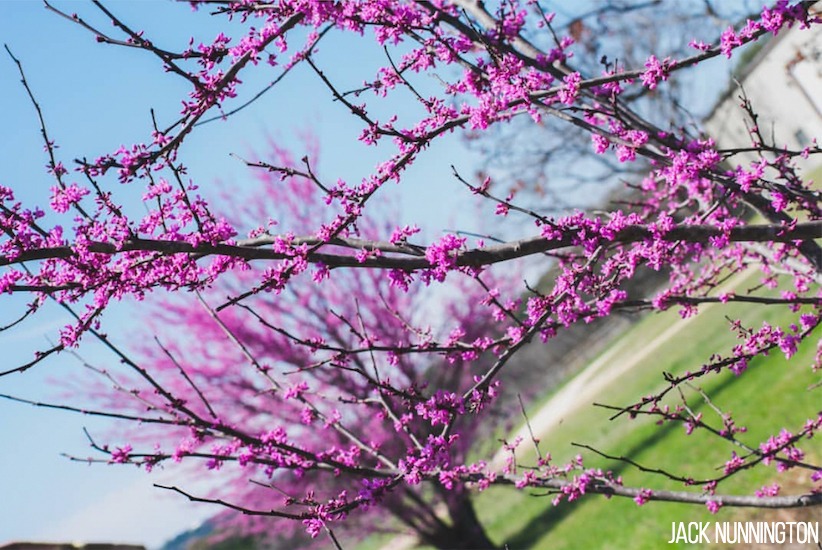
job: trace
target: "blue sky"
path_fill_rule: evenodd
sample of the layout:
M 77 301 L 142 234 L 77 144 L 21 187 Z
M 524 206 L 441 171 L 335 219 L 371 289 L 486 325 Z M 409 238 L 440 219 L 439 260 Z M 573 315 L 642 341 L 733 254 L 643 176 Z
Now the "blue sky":
M 87 426 L 93 433 L 110 433 L 112 427 L 101 420 L 0 401 L 0 544 L 15 540 L 86 541 L 122 541 L 156 546 L 216 511 L 210 507 L 192 504 L 150 486 L 153 482 L 174 480 L 170 473 L 149 474 L 130 468 L 72 463 L 59 454 L 90 454 L 82 429 Z M 155 108 L 160 121 L 172 121 L 188 88 L 178 77 L 163 73 L 158 62 L 143 52 L 98 44 L 90 33 L 47 11 L 38 1 L 8 0 L 0 3 L 0 38 L 22 62 L 29 82 L 43 110 L 51 137 L 59 144 L 61 159 L 68 165 L 74 157 L 93 157 L 115 150 L 119 145 L 148 140 L 151 127 L 149 108 Z M 218 122 L 203 126 L 181 150 L 192 177 L 205 187 L 218 180 L 242 183 L 249 179 L 247 170 L 229 153 L 247 154 L 256 142 L 268 136 L 299 145 L 297 134 L 312 127 L 321 140 L 323 173 L 356 181 L 389 153 L 361 146 L 354 140 L 361 129 L 307 70 L 297 70 L 253 107 L 232 118 L 229 124 Z M 0 116 L 6 137 L 0 151 L 0 184 L 11 187 L 25 205 L 44 204 L 53 183 L 44 170 L 46 159 L 34 111 L 10 59 L 0 54 L 0 93 L 4 106 Z M 454 135 L 433 148 L 405 177 L 413 186 L 395 188 L 401 209 L 399 222 L 424 221 L 435 232 L 447 228 L 476 229 L 471 215 L 459 202 L 465 193 L 452 178 L 449 165 L 456 164 L 468 175 L 478 162 Z M 222 30 L 220 22 L 203 13 L 191 13 L 187 4 L 147 0 L 142 2 L 108 2 L 110 9 L 163 47 L 182 50 L 193 33 L 198 41 L 208 41 Z M 57 307 L 48 307 L 33 319 L 12 331 L 0 334 L 1 370 L 29 361 L 34 350 L 46 348 L 67 318 Z M 59 399 L 60 383 L 82 368 L 78 359 L 65 354 L 26 373 L 0 379 L 0 392 L 36 399 Z M 344 37 L 322 47 L 318 62 L 333 76 L 345 79 L 352 63 L 357 65 L 360 80 L 368 73 L 361 68 L 381 66 L 381 57 Z M 128 337 L 138 320 L 124 304 L 106 314 L 105 327 L 118 343 L 128 345 Z M 89 3 L 57 2 L 56 6 L 75 11 L 107 32 L 111 27 Z M 81 348 L 82 358 L 102 367 L 115 360 L 92 343 Z M 257 76 L 244 76 L 247 91 L 255 92 L 276 75 L 257 71 Z M 3 296 L 1 320 L 24 305 L 24 296 Z M 445 185 L 457 189 L 449 199 L 430 200 Z

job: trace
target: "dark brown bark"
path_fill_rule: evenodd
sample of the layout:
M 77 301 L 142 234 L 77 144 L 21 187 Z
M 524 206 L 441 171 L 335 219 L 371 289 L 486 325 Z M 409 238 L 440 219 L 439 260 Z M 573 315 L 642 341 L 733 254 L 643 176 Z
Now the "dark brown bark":
M 477 515 L 469 494 L 460 492 L 459 494 L 447 496 L 448 510 L 450 523 L 435 532 L 424 534 L 423 542 L 442 550 L 475 550 L 494 549 L 499 547 L 491 541 Z

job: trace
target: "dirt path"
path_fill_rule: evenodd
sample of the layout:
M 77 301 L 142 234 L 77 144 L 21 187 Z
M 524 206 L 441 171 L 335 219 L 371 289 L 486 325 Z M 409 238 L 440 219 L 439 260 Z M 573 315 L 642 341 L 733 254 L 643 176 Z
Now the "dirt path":
M 537 439 L 543 438 L 564 421 L 585 407 L 589 407 L 608 387 L 619 383 L 619 379 L 643 360 L 661 349 L 699 316 L 694 316 L 674 324 L 650 342 L 644 343 L 629 360 L 614 361 L 628 348 L 628 344 L 620 341 L 586 367 L 569 382 L 562 387 L 535 415 L 529 418 L 530 427 Z M 490 470 L 500 472 L 509 453 L 500 448 L 490 463 Z M 508 441 L 512 441 L 520 436 L 526 443 L 531 437 L 527 425 L 523 425 Z M 522 443 L 517 450 L 517 456 L 530 452 L 533 446 Z M 713 306 L 709 303 L 703 310 Z
M 629 343 L 622 339 L 586 367 L 551 397 L 534 416 L 529 417 L 530 427 L 537 439 L 544 438 L 565 420 L 583 408 L 589 406 L 610 386 L 618 383 L 621 377 L 650 355 L 656 353 L 672 340 L 687 326 L 699 319 L 700 315 L 696 315 L 683 320 L 678 321 L 653 340 L 643 343 L 641 349 L 637 349 L 629 360 L 615 361 L 628 347 Z M 732 277 L 716 290 L 717 294 L 733 291 L 750 274 L 747 270 Z M 500 471 L 504 465 L 509 453 L 500 448 L 489 464 L 491 471 Z M 527 442 L 531 437 L 527 425 L 523 425 L 508 441 L 521 437 Z M 521 444 L 516 452 L 518 457 L 532 449 L 531 445 Z M 715 307 L 714 303 L 700 305 L 700 314 Z

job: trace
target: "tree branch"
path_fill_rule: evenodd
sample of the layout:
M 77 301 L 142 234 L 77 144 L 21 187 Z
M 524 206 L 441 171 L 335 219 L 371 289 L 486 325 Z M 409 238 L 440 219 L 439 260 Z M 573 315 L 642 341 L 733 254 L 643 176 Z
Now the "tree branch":
M 642 225 L 630 225 L 617 232 L 611 240 L 602 239 L 602 244 L 627 244 L 653 238 L 669 242 L 708 243 L 711 238 L 727 235 L 730 242 L 780 242 L 809 241 L 822 238 L 822 221 L 796 223 L 792 228 L 776 224 L 735 227 L 726 233 L 721 229 L 710 225 L 689 225 L 675 227 L 663 235 L 655 235 L 650 227 Z M 185 241 L 138 239 L 127 240 L 119 247 L 111 243 L 93 242 L 88 245 L 88 251 L 97 254 L 117 255 L 127 252 L 158 252 L 164 255 L 185 254 L 201 257 L 216 255 L 254 260 L 276 260 L 294 257 L 297 253 L 289 254 L 261 248 L 282 238 L 274 236 L 239 241 L 235 244 L 204 244 L 194 245 Z M 299 237 L 291 241 L 292 245 L 326 246 L 331 245 L 357 250 L 364 249 L 415 256 L 411 258 L 381 256 L 359 260 L 352 255 L 309 252 L 305 259 L 311 263 L 322 263 L 329 267 L 389 268 L 411 270 L 432 268 L 433 264 L 423 257 L 422 247 L 356 239 L 334 238 L 326 243 L 314 237 Z M 550 239 L 538 236 L 456 253 L 456 265 L 476 267 L 497 263 L 573 246 L 577 235 L 577 231 L 567 231 L 561 239 Z M 0 266 L 10 265 L 37 260 L 78 258 L 78 253 L 69 246 L 36 248 L 12 257 L 0 255 Z

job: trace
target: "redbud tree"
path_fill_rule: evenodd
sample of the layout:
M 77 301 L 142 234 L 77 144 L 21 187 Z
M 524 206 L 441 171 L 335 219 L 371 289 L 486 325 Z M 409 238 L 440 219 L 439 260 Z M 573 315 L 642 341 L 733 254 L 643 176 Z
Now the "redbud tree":
M 93 2 L 114 24 L 110 31 L 47 5 L 105 45 L 143 50 L 190 89 L 175 120 L 153 120 L 154 131 L 142 142 L 120 146 L 101 156 L 64 162 L 17 59 L 24 85 L 39 116 L 52 186 L 49 205 L 25 204 L 15 197 L 14 185 L 0 187 L 0 293 L 30 296 L 26 309 L 4 323 L 3 330 L 16 330 L 54 301 L 74 315 L 53 346 L 1 374 L 21 373 L 96 339 L 116 354 L 122 370 L 98 370 L 99 384 L 86 389 L 95 406 L 55 405 L 131 423 L 132 440 L 110 445 L 91 440 L 102 461 L 152 468 L 180 463 L 225 481 L 208 495 L 167 487 L 192 499 L 217 503 L 236 513 L 225 520 L 251 534 L 271 532 L 274 517 L 316 535 L 390 514 L 435 547 L 493 547 L 474 513 L 470 494 L 498 485 L 550 494 L 546 507 L 591 494 L 708 506 L 796 507 L 822 504 L 822 467 L 806 458 L 803 447 L 822 426 L 822 413 L 811 409 L 801 425 L 788 425 L 762 442 L 746 437 L 743 418 L 702 416 L 677 399 L 680 390 L 728 372 L 743 378 L 750 362 L 768 352 L 792 356 L 822 321 L 820 196 L 795 164 L 821 152 L 815 141 L 800 149 L 784 148 L 752 123 L 749 148 L 723 149 L 702 132 L 657 120 L 637 101 L 664 89 L 702 63 L 789 28 L 807 29 L 821 22 L 811 2 L 776 2 L 675 57 L 650 52 L 641 63 L 590 60 L 591 50 L 575 47 L 574 29 L 555 26 L 554 15 L 538 2 L 239 1 L 203 0 L 191 6 L 227 20 L 233 36 L 221 33 L 212 42 L 161 47 L 99 2 Z M 513 403 L 503 398 L 507 373 L 520 351 L 533 342 L 548 346 L 565 330 L 625 311 L 678 309 L 687 318 L 708 304 L 751 303 L 790 311 L 794 322 L 787 327 L 730 322 L 737 344 L 682 373 L 665 374 L 665 389 L 616 408 L 619 417 L 647 416 L 711 438 L 728 449 L 728 460 L 703 478 L 676 471 L 676 465 L 654 467 L 663 483 L 679 482 L 679 490 L 628 486 L 615 473 L 587 467 L 582 457 L 565 465 L 542 453 L 530 464 L 491 464 L 493 420 Z M 498 189 L 493 178 L 450 174 L 491 220 L 518 217 L 517 233 L 492 241 L 455 232 L 431 237 L 423 226 L 394 224 L 383 197 L 388 186 L 413 184 L 407 171 L 453 132 L 478 137 L 515 124 L 545 125 L 586 133 L 592 153 L 612 164 L 643 168 L 631 201 L 595 211 L 552 215 Z M 210 182 L 190 179 L 180 146 L 214 115 L 228 124 L 241 96 L 244 74 L 267 73 L 274 86 L 289 85 L 282 76 L 300 65 L 309 68 L 332 99 L 361 126 L 360 141 L 386 154 L 369 176 L 353 182 L 324 173 L 309 139 L 304 156 L 275 143 L 258 147 L 247 165 L 259 178 L 258 190 L 208 200 Z M 387 64 L 374 73 L 357 74 L 357 89 L 341 88 L 322 65 L 323 41 L 346 33 L 383 50 Z M 116 301 L 137 308 L 145 297 L 154 297 L 152 338 L 127 350 L 107 335 L 103 315 Z M 767 468 L 801 471 L 802 489 L 785 494 L 773 486 L 737 493 L 723 491 L 725 481 L 747 470 Z M 629 296 L 625 290 L 642 268 L 667 272 L 667 285 L 650 297 Z M 722 290 L 729 275 L 759 269 L 763 283 L 752 289 Z M 545 288 L 518 282 L 525 266 L 557 273 Z M 755 118 L 755 110 L 744 101 L 738 116 Z M 187 334 L 168 334 L 168 325 L 186 325 Z

